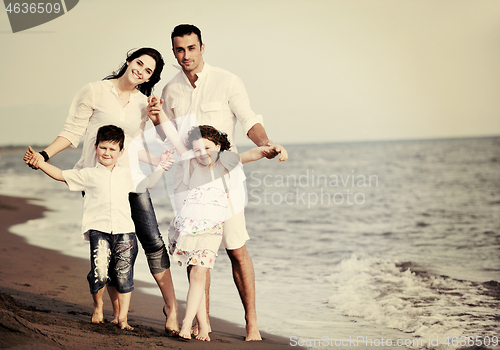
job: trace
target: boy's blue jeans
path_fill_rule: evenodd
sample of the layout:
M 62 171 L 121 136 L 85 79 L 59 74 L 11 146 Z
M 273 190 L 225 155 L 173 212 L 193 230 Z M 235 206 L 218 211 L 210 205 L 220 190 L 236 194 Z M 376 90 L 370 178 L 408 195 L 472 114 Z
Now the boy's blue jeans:
M 89 230 L 90 247 L 91 255 L 91 270 L 87 276 L 91 294 L 95 295 L 102 288 L 106 285 L 113 287 L 120 293 L 126 293 L 130 292 L 134 289 L 133 276 L 133 270 L 138 251 L 137 239 L 135 233 L 114 234 L 110 234 L 95 230 Z
M 145 252 L 147 258 L 150 271 L 153 274 L 161 273 L 170 267 L 170 260 L 164 242 L 160 233 L 151 199 L 148 191 L 141 193 L 129 193 L 129 199 L 131 210 L 131 215 L 135 226 L 137 238 L 140 242 Z

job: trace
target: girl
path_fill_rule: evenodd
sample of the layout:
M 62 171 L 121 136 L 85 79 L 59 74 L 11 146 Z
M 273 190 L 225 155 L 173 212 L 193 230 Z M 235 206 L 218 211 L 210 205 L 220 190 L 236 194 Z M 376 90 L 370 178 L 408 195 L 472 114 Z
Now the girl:
M 196 314 L 199 330 L 196 340 L 210 341 L 205 299 L 205 289 L 206 269 L 213 268 L 218 249 L 222 239 L 223 222 L 244 208 L 246 197 L 242 164 L 264 158 L 271 150 L 281 153 L 279 160 L 284 162 L 287 158 L 287 152 L 279 145 L 254 148 L 239 155 L 229 150 L 231 146 L 225 133 L 220 132 L 212 126 L 203 125 L 199 127 L 194 127 L 189 131 L 186 143 L 190 150 L 182 146 L 178 150 L 182 153 L 181 166 L 176 169 L 176 177 L 182 179 L 175 187 L 176 203 L 182 202 L 181 207 L 177 206 L 177 214 L 170 227 L 169 238 L 169 250 L 173 259 L 188 266 L 188 271 L 190 284 L 187 299 L 186 314 L 183 320 L 179 336 L 185 339 L 191 339 L 191 327 Z

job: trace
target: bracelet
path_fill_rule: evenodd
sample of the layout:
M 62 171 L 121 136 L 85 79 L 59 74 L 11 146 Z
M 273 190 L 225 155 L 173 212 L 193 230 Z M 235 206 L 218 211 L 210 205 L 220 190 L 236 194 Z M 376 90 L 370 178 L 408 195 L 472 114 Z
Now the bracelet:
M 48 155 L 45 151 L 40 151 L 42 152 L 38 152 L 44 157 L 45 162 L 49 162 L 49 158 L 50 159 Z

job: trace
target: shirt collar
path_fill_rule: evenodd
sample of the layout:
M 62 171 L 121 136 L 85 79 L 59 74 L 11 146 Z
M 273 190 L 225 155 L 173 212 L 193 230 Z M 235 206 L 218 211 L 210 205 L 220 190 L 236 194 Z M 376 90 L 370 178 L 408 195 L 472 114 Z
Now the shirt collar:
M 202 78 L 207 75 L 211 68 L 211 67 L 208 63 L 204 62 L 204 65 L 202 71 L 196 74 L 198 77 L 198 79 Z M 189 83 L 189 80 L 184 71 L 183 71 L 181 66 L 176 64 L 172 64 L 173 67 L 181 71 L 186 81 Z M 194 83 L 197 85 L 198 80 Z
M 116 90 L 115 86 L 112 81 L 108 79 L 103 81 L 107 83 L 110 90 L 111 91 L 118 96 L 117 90 Z M 131 98 L 136 98 L 138 96 L 142 95 L 142 94 L 138 89 L 137 92 L 131 94 Z
M 105 166 L 98 162 L 97 163 L 95 167 L 96 168 L 102 170 L 104 170 L 110 173 L 116 169 L 118 167 L 119 167 L 121 166 L 117 163 L 112 171 L 109 171 Z

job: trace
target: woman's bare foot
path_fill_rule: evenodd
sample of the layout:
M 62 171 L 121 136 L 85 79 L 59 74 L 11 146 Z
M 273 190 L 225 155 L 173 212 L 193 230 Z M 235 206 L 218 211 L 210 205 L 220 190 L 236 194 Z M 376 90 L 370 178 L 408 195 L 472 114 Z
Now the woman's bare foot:
M 177 319 L 177 310 L 170 310 L 166 304 L 163 308 L 163 312 L 166 318 L 165 330 L 167 334 L 167 335 L 171 336 L 178 335 L 179 333 L 179 327 Z
M 123 320 L 118 320 L 117 326 L 121 328 L 119 329 L 130 330 L 134 330 L 134 328 L 128 324 L 128 323 L 127 319 Z

